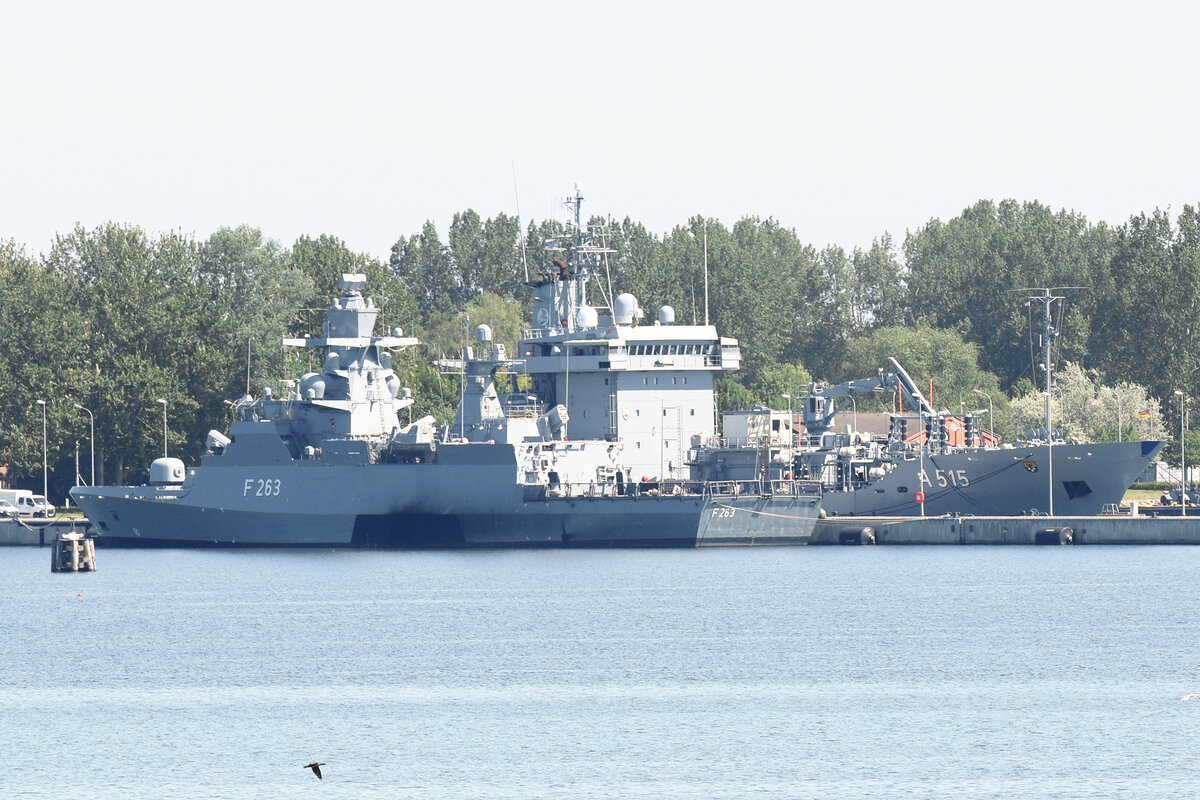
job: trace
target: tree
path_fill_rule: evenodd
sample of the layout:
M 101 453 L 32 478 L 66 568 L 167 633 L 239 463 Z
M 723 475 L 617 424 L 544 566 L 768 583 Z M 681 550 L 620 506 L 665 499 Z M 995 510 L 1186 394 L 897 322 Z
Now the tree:
M 899 327 L 907 320 L 905 272 L 897 257 L 891 236 L 885 233 L 882 237 L 875 239 L 869 249 L 865 251 L 855 248 L 851 260 L 854 277 L 852 291 L 852 312 L 854 332 L 860 334 L 877 327 Z
M 196 242 L 176 234 L 165 234 L 152 243 L 140 228 L 108 223 L 90 232 L 78 225 L 70 235 L 57 237 L 46 262 L 66 284 L 59 305 L 73 305 L 89 321 L 91 333 L 86 339 L 82 361 L 93 374 L 84 403 L 96 414 L 98 478 L 104 481 L 106 468 L 111 468 L 117 482 L 123 482 L 126 463 L 148 464 L 162 446 L 159 398 L 166 399 L 177 423 L 168 433 L 177 453 L 195 455 L 203 445 L 202 426 L 197 410 L 216 408 L 224 394 L 224 377 L 233 363 L 223 345 L 230 340 L 224 319 L 214 312 L 206 289 L 199 276 Z
M 1065 438 L 1085 442 L 1117 441 L 1118 413 L 1121 417 L 1122 440 L 1130 440 L 1140 435 L 1149 437 L 1150 425 L 1154 425 L 1156 439 L 1170 439 L 1170 433 L 1163 427 L 1160 405 L 1143 386 L 1127 382 L 1107 387 L 1101 382 L 1097 372 L 1069 362 L 1057 373 L 1052 394 L 1052 424 Z M 1032 392 L 1011 403 L 1011 424 L 1016 431 L 1045 430 L 1045 396 L 1041 393 Z M 1142 411 L 1151 415 L 1143 422 L 1135 422 Z
M 1134 217 L 1117 231 L 1115 251 L 1107 281 L 1107 303 L 1095 339 L 1093 360 L 1106 375 L 1125 380 L 1146 380 L 1154 395 L 1168 398 L 1178 389 L 1193 397 L 1200 389 L 1200 260 L 1200 214 L 1193 206 L 1185 206 L 1175 226 L 1164 211 Z
M 1078 360 L 1088 353 L 1092 331 L 1089 323 L 1103 298 L 1098 291 L 1089 291 L 1106 272 L 1114 239 L 1106 226 L 1090 226 L 1082 216 L 1067 211 L 1054 212 L 1039 203 L 1006 200 L 998 204 L 982 200 L 945 225 L 936 220 L 907 236 L 904 247 L 909 272 L 907 284 L 910 308 L 917 322 L 931 327 L 957 330 L 963 339 L 980 346 L 980 362 L 1010 386 L 1023 377 L 1030 377 L 1039 358 L 1031 353 L 1030 342 L 1040 336 L 1040 322 L 1035 309 L 1027 305 L 1032 287 L 1085 287 L 1071 291 L 1066 321 L 1058 326 L 1060 334 L 1056 345 L 1063 358 Z
M 415 321 L 423 328 L 431 327 L 439 318 L 455 313 L 461 292 L 462 282 L 447 248 L 440 241 L 435 226 L 428 220 L 420 233 L 409 238 L 401 237 L 392 248 L 389 264 L 392 273 L 414 301 L 418 315 Z
M 232 396 L 257 388 L 275 386 L 277 380 L 294 376 L 294 366 L 281 344 L 300 308 L 314 296 L 314 281 L 293 263 L 289 253 L 273 240 L 265 239 L 259 229 L 242 226 L 234 229 L 222 228 L 213 233 L 199 248 L 200 273 L 215 312 L 227 322 L 231 337 L 225 344 L 228 351 L 244 356 L 248 370 L 228 376 L 227 395 Z
M 86 438 L 89 433 L 86 416 L 71 406 L 86 389 L 91 378 L 83 355 L 88 324 L 73 304 L 63 302 L 66 288 L 60 276 L 47 269 L 12 241 L 0 242 L 0 327 L 10 334 L 0 338 L 0 380 L 6 388 L 0 396 L 0 463 L 8 480 L 41 492 L 43 463 L 42 410 L 36 400 L 46 400 L 48 458 L 51 474 L 51 498 L 60 498 L 74 480 L 73 450 L 68 450 L 71 438 Z
M 727 376 L 722 378 L 717 382 L 716 389 L 718 404 L 718 413 L 723 415 L 726 411 L 741 410 L 753 405 L 756 401 L 752 392 L 732 378 Z
M 976 389 L 998 398 L 998 377 L 981 369 L 978 362 L 979 349 L 952 332 L 920 326 L 916 328 L 881 328 L 848 343 L 846 364 L 842 373 L 842 380 L 854 380 L 874 376 L 879 369 L 890 370 L 889 356 L 897 360 L 936 409 L 945 409 L 955 413 L 974 404 L 971 390 Z M 931 379 L 934 390 L 930 397 L 929 384 Z
M 798 408 L 798 399 L 806 393 L 808 386 L 812 381 L 812 377 L 802 365 L 784 364 L 765 366 L 749 389 L 755 398 L 777 409 L 785 409 L 790 405 L 794 408 Z M 792 403 L 783 397 L 784 393 L 792 396 Z

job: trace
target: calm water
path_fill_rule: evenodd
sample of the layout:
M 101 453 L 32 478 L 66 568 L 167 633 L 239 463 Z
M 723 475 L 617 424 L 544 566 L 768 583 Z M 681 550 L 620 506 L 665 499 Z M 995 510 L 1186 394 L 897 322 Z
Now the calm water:
M 1193 794 L 1199 778 L 1200 701 L 1180 703 L 1181 695 L 1200 691 L 1197 639 L 1199 548 L 887 548 L 879 547 L 488 553 L 99 551 L 97 575 L 50 574 L 48 549 L 0 549 L 0 796 L 19 798 L 715 798 L 719 797 L 1174 798 Z M 328 763 L 323 782 L 300 767 L 314 758 Z

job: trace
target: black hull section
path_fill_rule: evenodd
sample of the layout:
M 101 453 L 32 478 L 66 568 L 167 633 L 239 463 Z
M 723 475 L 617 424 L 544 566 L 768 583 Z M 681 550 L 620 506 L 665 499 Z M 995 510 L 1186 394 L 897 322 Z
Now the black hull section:
M 511 517 L 500 516 L 394 515 L 361 515 L 356 518 L 351 545 L 358 548 L 403 549 L 507 548 L 520 547 L 545 548 L 624 548 L 637 547 L 658 548 L 679 547 L 692 548 L 697 545 L 700 502 L 642 503 L 648 514 L 582 515 L 573 511 Z M 684 507 L 664 512 L 663 506 L 669 504 Z

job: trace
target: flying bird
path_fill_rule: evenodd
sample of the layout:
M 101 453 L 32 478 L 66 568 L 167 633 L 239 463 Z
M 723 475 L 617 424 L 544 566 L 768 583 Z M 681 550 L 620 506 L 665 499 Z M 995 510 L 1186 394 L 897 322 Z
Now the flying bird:
M 1200 694 L 1192 693 L 1184 695 L 1179 702 L 1186 702 L 1190 700 L 1196 699 L 1200 699 Z
M 303 766 L 307 769 L 311 769 L 318 779 L 323 779 L 322 772 L 321 774 L 320 766 L 326 765 L 325 762 L 317 762 L 315 761 Z

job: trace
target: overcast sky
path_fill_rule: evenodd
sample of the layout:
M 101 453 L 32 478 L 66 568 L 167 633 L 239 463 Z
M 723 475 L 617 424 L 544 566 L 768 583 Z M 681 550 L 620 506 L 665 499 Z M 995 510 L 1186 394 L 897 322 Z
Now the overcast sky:
M 205 237 L 218 227 L 251 224 L 288 246 L 300 235 L 333 234 L 352 248 L 386 258 L 393 242 L 432 220 L 444 236 L 454 212 L 472 208 L 486 218 L 502 212 L 536 219 L 559 215 L 559 201 L 582 180 L 589 213 L 633 218 L 660 234 L 700 213 L 731 225 L 744 215 L 772 216 L 812 245 L 866 246 L 886 231 L 898 239 L 933 218 L 949 219 L 980 198 L 1034 200 L 1118 225 L 1134 214 L 1200 202 L 1200 158 L 1196 157 L 1200 3 L 759 2 L 743 0 L 556 2 L 168 2 L 14 0 L 0 5 L 0 239 L 13 238 L 35 254 L 48 250 L 56 233 L 111 220 Z

